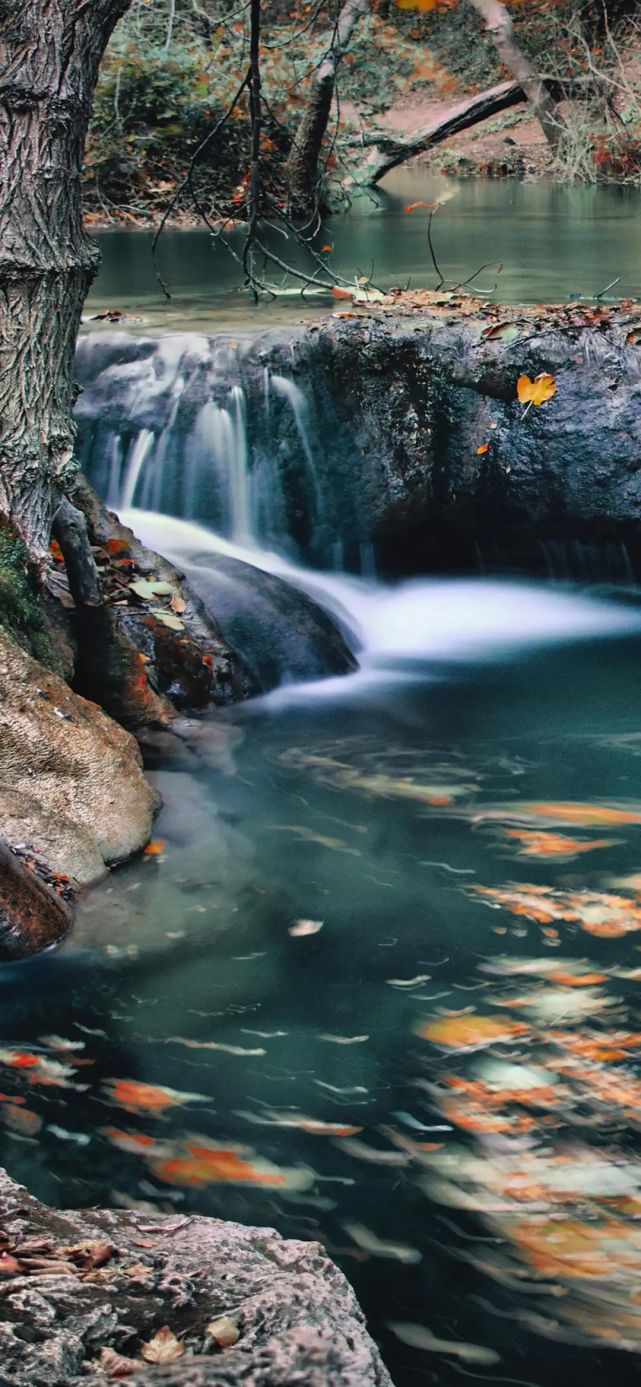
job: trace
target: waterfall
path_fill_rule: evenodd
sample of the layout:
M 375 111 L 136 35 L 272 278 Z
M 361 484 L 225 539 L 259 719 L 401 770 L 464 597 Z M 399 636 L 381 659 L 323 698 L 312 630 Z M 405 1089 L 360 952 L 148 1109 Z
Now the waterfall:
M 332 536 L 323 495 L 321 466 L 324 458 L 314 439 L 319 426 L 303 388 L 287 375 L 292 357 L 290 344 L 268 343 L 269 351 L 279 353 L 280 372 L 267 365 L 253 338 L 237 341 L 175 333 L 156 341 L 112 334 L 97 340 L 93 334 L 79 342 L 76 369 L 83 387 L 76 411 L 82 465 L 99 492 L 117 509 L 138 508 L 201 520 L 236 543 L 279 545 L 284 553 L 310 555 L 318 562 L 330 562 Z M 344 525 L 351 523 L 348 506 Z
M 245 394 L 241 385 L 234 385 L 231 390 L 233 429 L 233 451 L 230 460 L 231 534 L 231 538 L 240 543 L 250 542 L 252 535 L 250 487 L 247 428 L 247 415 Z
M 525 649 L 596 638 L 610 638 L 641 631 L 641 614 L 632 606 L 565 589 L 516 580 L 422 578 L 391 584 L 330 572 L 310 571 L 273 552 L 234 543 L 196 524 L 134 510 L 123 517 L 144 543 L 188 569 L 193 555 L 204 568 L 207 553 L 238 559 L 281 578 L 305 592 L 357 638 L 359 669 L 354 675 L 331 678 L 318 683 L 281 687 L 268 697 L 272 702 L 367 694 L 400 682 L 426 678 L 426 662 L 438 667 L 508 658 Z
M 155 438 L 155 434 L 151 429 L 145 428 L 139 432 L 131 447 L 124 476 L 117 501 L 118 505 L 124 509 L 128 509 L 133 505 L 141 474 Z
M 320 519 L 323 511 L 322 494 L 308 430 L 308 408 L 305 396 L 299 386 L 291 379 L 278 374 L 273 374 L 270 382 L 272 392 L 286 401 L 290 408 L 295 424 L 305 460 L 314 501 L 316 520 Z

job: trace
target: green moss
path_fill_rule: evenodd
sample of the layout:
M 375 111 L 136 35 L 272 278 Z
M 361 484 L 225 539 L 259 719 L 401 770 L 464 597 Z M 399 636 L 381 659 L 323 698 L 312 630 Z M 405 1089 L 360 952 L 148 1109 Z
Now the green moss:
M 59 672 L 60 659 L 46 627 L 37 601 L 36 588 L 26 546 L 5 526 L 0 524 L 0 623 L 20 646 L 36 659 L 54 671 Z

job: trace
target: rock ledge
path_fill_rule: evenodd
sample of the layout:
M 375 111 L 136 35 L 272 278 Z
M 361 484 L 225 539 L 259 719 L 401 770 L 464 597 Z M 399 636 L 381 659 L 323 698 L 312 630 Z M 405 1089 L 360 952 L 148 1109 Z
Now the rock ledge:
M 270 1228 L 254 1228 L 197 1216 L 157 1216 L 115 1210 L 57 1211 L 42 1205 L 0 1169 L 0 1387 L 72 1387 L 115 1380 L 105 1348 L 134 1361 L 123 1379 L 134 1387 L 159 1383 L 174 1387 L 345 1387 L 391 1387 L 391 1381 L 367 1329 L 353 1290 L 319 1244 L 285 1240 Z M 185 1350 L 176 1360 L 160 1364 L 144 1362 L 139 1351 L 166 1325 Z M 238 1343 L 221 1351 L 205 1327 L 224 1314 L 232 1317 L 239 1331 Z

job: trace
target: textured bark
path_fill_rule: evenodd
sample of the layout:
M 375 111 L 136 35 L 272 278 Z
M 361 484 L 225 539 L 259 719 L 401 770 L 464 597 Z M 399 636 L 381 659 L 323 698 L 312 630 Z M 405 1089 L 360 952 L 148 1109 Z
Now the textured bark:
M 115 23 L 128 7 L 127 0 L 6 0 L 0 10 L 0 512 L 7 516 L 37 558 L 47 549 L 52 517 L 74 470 L 71 413 L 73 401 L 72 358 L 83 300 L 97 267 L 97 252 L 83 231 L 81 209 L 81 166 L 85 137 L 100 60 Z
M 402 139 L 386 131 L 374 131 L 354 142 L 368 150 L 364 160 L 349 180 L 351 184 L 373 186 L 395 167 L 421 154 L 458 133 L 527 100 L 527 94 L 519 81 L 506 81 L 468 98 L 451 108 L 447 115 L 429 123 Z M 591 79 L 578 79 L 563 81 L 543 76 L 539 79 L 553 102 L 565 99 L 580 100 L 594 98 L 595 87 Z
M 518 43 L 511 18 L 505 6 L 497 0 L 469 0 L 469 2 L 483 20 L 504 65 L 523 90 L 540 124 L 544 135 L 552 151 L 556 152 L 565 127 L 557 107 L 546 85 Z
M 61 548 L 65 561 L 71 595 L 77 607 L 87 606 L 96 607 L 101 605 L 102 597 L 99 578 L 89 539 L 87 523 L 84 514 L 66 498 L 61 503 L 56 512 L 53 523 L 53 533 Z
M 369 0 L 347 0 L 340 12 L 330 45 L 313 74 L 309 100 L 294 139 L 287 164 L 288 193 L 292 210 L 299 215 L 308 216 L 316 206 L 318 187 L 318 167 L 323 141 L 327 130 L 340 62 L 348 47 L 357 24 L 369 9 Z

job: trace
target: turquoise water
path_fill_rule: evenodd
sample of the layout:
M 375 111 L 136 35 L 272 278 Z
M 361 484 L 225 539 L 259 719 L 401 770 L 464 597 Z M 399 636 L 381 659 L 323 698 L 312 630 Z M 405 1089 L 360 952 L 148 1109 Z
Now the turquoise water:
M 542 585 L 436 580 L 389 591 L 347 580 L 341 597 L 361 622 L 363 673 L 312 687 L 292 687 L 203 721 L 176 754 L 154 754 L 149 770 L 165 801 L 156 826 L 155 853 L 122 868 L 85 900 L 71 940 L 58 953 L 0 970 L 1 1163 L 44 1199 L 79 1206 L 98 1202 L 217 1215 L 321 1240 L 351 1278 L 397 1384 L 455 1384 L 467 1377 L 559 1387 L 577 1379 L 597 1387 L 610 1373 L 631 1382 L 640 1341 L 641 1169 L 638 1134 L 641 888 L 638 677 L 641 625 L 635 605 Z
M 633 189 L 565 187 L 543 182 L 521 183 L 515 180 L 443 179 L 423 169 L 395 171 L 376 194 L 358 199 L 348 214 L 335 217 L 318 233 L 317 245 L 333 245 L 332 265 L 347 278 L 369 273 L 383 289 L 393 285 L 433 286 L 437 283 L 427 254 L 424 213 L 405 214 L 407 201 L 432 200 L 447 186 L 456 196 L 434 218 L 434 241 L 443 272 L 450 284 L 466 280 L 487 262 L 501 262 L 502 271 L 484 270 L 475 283 L 504 303 L 561 301 L 600 293 L 613 280 L 619 281 L 610 292 L 624 296 L 641 295 L 641 253 L 637 231 L 641 204 L 641 194 Z M 104 264 L 89 301 L 88 313 L 116 307 L 141 316 L 157 327 L 188 326 L 221 330 L 230 324 L 264 326 L 312 315 L 321 307 L 318 298 L 294 296 L 254 307 L 240 287 L 238 265 L 221 243 L 214 243 L 207 231 L 165 231 L 159 247 L 159 266 L 173 296 L 168 304 L 156 282 L 151 254 L 152 232 L 112 230 L 98 236 Z M 292 254 L 294 264 L 303 264 L 299 251 L 277 239 L 279 253 Z M 231 244 L 240 245 L 239 232 Z

